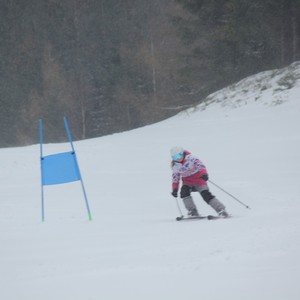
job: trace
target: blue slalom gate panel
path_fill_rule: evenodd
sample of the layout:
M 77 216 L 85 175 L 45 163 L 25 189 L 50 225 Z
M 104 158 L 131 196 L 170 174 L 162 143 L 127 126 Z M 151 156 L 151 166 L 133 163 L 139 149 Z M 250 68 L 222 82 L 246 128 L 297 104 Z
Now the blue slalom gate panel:
M 41 162 L 42 164 L 42 184 L 45 185 L 61 184 L 81 180 L 79 169 L 77 164 L 76 155 L 74 152 L 64 152 L 66 153 L 61 153 L 47 156 L 43 157 Z
M 89 219 L 91 222 L 92 217 L 83 181 L 81 176 L 79 167 L 76 156 L 75 150 L 73 144 L 71 135 L 67 121 L 65 116 L 64 121 L 65 127 L 69 140 L 72 151 L 59 153 L 45 156 L 43 154 L 43 126 L 42 119 L 40 119 L 40 151 L 41 173 L 41 185 L 42 219 L 43 223 L 45 219 L 44 191 L 44 185 L 53 185 L 66 183 L 80 180 L 85 201 Z

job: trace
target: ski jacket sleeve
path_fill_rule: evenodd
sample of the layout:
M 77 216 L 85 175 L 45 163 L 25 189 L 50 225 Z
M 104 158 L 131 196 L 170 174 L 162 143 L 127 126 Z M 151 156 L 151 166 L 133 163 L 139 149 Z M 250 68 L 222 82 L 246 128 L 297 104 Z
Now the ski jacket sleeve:
M 180 181 L 181 177 L 181 173 L 180 171 L 181 167 L 181 163 L 177 163 L 173 161 L 172 161 L 171 165 L 172 169 L 172 190 L 178 190 L 179 188 Z
M 172 178 L 172 189 L 175 190 L 177 189 L 177 191 L 179 187 L 180 177 L 181 177 L 179 172 L 173 167 Z

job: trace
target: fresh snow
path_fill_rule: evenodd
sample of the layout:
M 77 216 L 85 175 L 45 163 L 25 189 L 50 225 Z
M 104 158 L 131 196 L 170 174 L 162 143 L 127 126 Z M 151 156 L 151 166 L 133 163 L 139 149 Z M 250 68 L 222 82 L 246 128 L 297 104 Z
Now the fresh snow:
M 298 300 L 300 296 L 300 188 L 300 62 L 283 69 L 265 72 L 247 78 L 208 97 L 205 103 L 162 122 L 132 131 L 74 143 L 93 218 L 89 222 L 80 182 L 45 187 L 45 201 L 46 221 L 41 223 L 41 202 L 39 145 L 0 150 L 1 179 L 0 222 L 0 299 L 7 300 L 164 300 L 168 299 L 239 300 Z M 210 185 L 211 190 L 226 206 L 233 218 L 213 221 L 203 220 L 176 223 L 175 218 L 180 215 L 175 199 L 171 197 L 171 175 L 169 149 L 175 145 L 183 146 L 201 159 L 207 166 L 211 180 L 248 205 L 248 209 L 214 186 Z M 69 144 L 44 144 L 44 155 L 71 150 Z M 212 209 L 194 192 L 194 198 L 201 214 L 213 214 Z M 185 210 L 179 199 L 180 209 Z

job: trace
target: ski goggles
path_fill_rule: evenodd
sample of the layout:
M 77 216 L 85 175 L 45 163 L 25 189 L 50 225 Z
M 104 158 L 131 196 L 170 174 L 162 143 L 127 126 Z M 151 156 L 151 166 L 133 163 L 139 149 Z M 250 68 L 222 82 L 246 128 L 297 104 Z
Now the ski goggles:
M 172 160 L 175 161 L 179 160 L 183 157 L 183 153 L 180 153 L 176 154 L 172 156 Z

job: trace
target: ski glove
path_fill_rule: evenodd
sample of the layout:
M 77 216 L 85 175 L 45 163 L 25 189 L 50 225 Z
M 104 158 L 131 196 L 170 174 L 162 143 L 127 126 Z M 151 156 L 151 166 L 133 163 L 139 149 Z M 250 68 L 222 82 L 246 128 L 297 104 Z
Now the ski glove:
M 202 179 L 206 181 L 208 181 L 208 178 L 209 180 L 208 174 L 204 174 L 201 176 L 201 180 Z
M 177 198 L 178 196 L 178 189 L 174 189 L 171 194 L 172 194 L 173 197 Z

